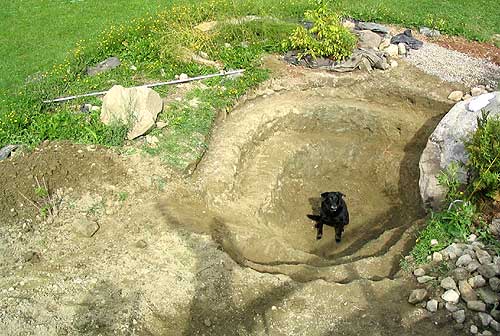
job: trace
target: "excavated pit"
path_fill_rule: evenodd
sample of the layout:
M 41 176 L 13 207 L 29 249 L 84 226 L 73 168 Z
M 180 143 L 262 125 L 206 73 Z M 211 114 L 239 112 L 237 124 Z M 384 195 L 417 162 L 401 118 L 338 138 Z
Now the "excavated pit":
M 434 92 L 429 94 L 424 87 L 419 85 L 418 77 L 400 79 L 380 74 L 372 77 L 326 77 L 308 78 L 306 83 L 277 92 L 267 90 L 244 101 L 215 129 L 209 151 L 199 165 L 194 177 L 207 207 L 205 226 L 228 254 L 241 264 L 263 272 L 287 274 L 298 280 L 322 279 L 345 283 L 358 278 L 381 279 L 395 274 L 401 253 L 407 252 L 412 242 L 417 220 L 424 216 L 418 189 L 418 161 L 429 135 L 449 105 Z M 334 241 L 334 229 L 326 226 L 322 240 L 316 241 L 313 223 L 305 215 L 318 212 L 320 192 L 340 191 L 345 194 L 352 221 L 346 227 L 341 244 Z

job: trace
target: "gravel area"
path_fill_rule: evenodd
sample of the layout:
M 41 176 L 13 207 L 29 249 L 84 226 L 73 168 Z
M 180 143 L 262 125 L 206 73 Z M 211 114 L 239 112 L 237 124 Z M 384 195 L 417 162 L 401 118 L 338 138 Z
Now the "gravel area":
M 492 63 L 482 59 L 475 58 L 459 52 L 441 47 L 435 44 L 429 43 L 424 43 L 423 47 L 418 50 L 412 50 L 407 59 L 410 62 L 425 72 L 439 77 L 443 80 L 451 82 L 458 82 L 463 84 L 468 87 L 481 84 L 485 85 L 489 84 L 495 89 L 500 81 L 500 67 Z

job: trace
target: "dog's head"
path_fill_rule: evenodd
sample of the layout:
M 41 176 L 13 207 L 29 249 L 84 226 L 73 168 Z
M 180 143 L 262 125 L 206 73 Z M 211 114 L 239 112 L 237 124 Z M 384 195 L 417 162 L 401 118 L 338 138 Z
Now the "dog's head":
M 321 194 L 322 200 L 322 205 L 324 205 L 328 210 L 333 212 L 338 210 L 337 209 L 341 206 L 342 197 L 346 196 L 340 192 L 326 192 Z

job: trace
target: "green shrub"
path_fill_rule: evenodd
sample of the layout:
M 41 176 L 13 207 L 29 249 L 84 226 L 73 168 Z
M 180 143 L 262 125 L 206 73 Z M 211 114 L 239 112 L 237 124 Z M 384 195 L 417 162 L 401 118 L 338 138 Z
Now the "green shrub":
M 481 116 L 477 118 L 478 127 L 468 142 L 466 142 L 466 149 L 469 156 L 469 160 L 467 166 L 471 174 L 473 191 L 471 195 L 477 194 L 480 196 L 484 195 L 493 198 L 499 198 L 500 178 L 500 119 L 497 117 L 488 118 L 488 113 L 483 111 Z
M 356 43 L 356 38 L 349 30 L 341 25 L 341 20 L 340 16 L 326 7 L 325 5 L 315 10 L 305 11 L 305 18 L 313 23 L 313 27 L 308 30 L 301 26 L 296 28 L 289 39 L 283 43 L 289 49 L 296 49 L 300 51 L 299 57 L 310 56 L 314 58 L 321 57 L 328 57 L 340 61 L 350 56 Z

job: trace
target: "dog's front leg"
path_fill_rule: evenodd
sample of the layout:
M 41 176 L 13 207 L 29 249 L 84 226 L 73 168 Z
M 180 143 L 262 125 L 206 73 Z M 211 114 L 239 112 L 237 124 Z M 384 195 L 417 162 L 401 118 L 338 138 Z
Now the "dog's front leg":
M 336 225 L 335 228 L 335 239 L 338 244 L 341 240 L 341 237 L 344 230 L 344 226 L 342 225 Z
M 317 231 L 317 240 L 321 239 L 323 234 L 323 224 L 320 220 L 319 223 L 318 221 L 316 225 Z

